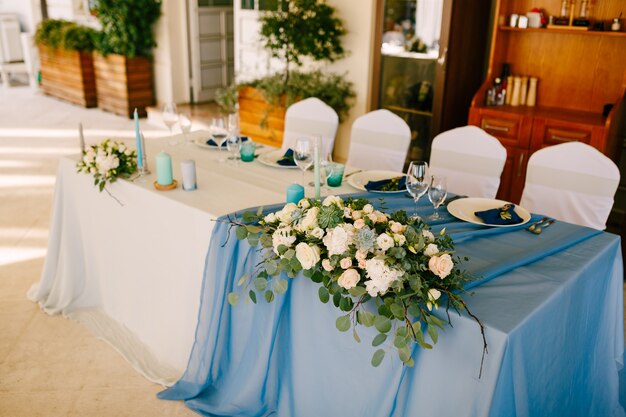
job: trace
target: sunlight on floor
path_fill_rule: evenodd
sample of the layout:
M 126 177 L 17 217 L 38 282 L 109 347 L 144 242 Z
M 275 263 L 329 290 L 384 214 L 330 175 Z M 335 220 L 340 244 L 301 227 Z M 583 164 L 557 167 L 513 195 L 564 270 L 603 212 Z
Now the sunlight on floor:
M 2 175 L 0 178 L 0 188 L 28 187 L 53 186 L 55 182 L 55 176 L 49 175 Z
M 36 129 L 14 128 L 0 128 L 0 137 L 19 138 L 31 138 L 35 137 L 40 138 L 60 138 L 65 139 L 73 137 L 78 138 L 78 129 Z M 104 137 L 127 138 L 135 138 L 135 131 L 126 129 L 120 130 L 94 129 L 84 129 L 83 132 L 86 137 L 94 136 L 100 138 Z M 161 129 L 147 130 L 143 127 L 142 132 L 147 136 L 162 136 L 167 133 Z
M 0 266 L 2 266 L 34 259 L 41 258 L 45 257 L 46 251 L 46 247 L 6 247 L 0 246 Z

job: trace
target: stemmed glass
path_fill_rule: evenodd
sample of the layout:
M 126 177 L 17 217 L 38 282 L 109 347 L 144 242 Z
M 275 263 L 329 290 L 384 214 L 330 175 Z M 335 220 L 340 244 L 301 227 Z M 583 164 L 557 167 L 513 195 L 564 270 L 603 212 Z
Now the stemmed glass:
M 294 160 L 296 164 L 302 171 L 302 186 L 305 187 L 305 171 L 310 168 L 313 162 L 313 144 L 309 138 L 297 138 L 293 152 Z
M 447 195 L 447 181 L 446 177 L 442 176 L 436 176 L 432 175 L 430 185 L 428 191 L 428 195 L 430 202 L 434 205 L 434 210 L 433 214 L 428 217 L 431 220 L 436 220 L 440 219 L 438 211 L 438 207 L 442 204 L 445 199 Z
M 189 144 L 189 140 L 188 135 L 190 132 L 192 124 L 189 114 L 184 113 L 180 113 L 178 117 L 179 126 L 183 134 L 184 138 L 184 144 L 188 145 Z
M 236 135 L 229 135 L 226 143 L 228 151 L 233 155 L 227 159 L 232 160 L 234 165 L 237 165 L 238 161 L 238 156 L 240 152 L 242 143 L 240 135 L 234 134 Z
M 428 163 L 425 161 L 412 161 L 407 171 L 406 186 L 407 190 L 414 200 L 415 206 L 415 212 L 414 219 L 421 220 L 420 216 L 417 214 L 418 208 L 418 199 L 425 194 L 429 188 L 428 179 Z
M 332 154 L 330 152 L 323 155 L 320 159 L 320 166 L 321 176 L 324 182 L 324 190 L 330 192 L 330 189 L 328 185 L 328 178 L 332 175 L 334 166 L 332 158 Z
M 219 159 L 220 164 L 226 160 L 221 156 L 222 146 L 223 145 L 228 136 L 227 122 L 224 116 L 216 116 L 211 119 L 211 123 L 209 129 L 212 139 L 218 147 Z
M 162 117 L 164 123 L 167 127 L 169 131 L 170 136 L 169 143 L 171 145 L 176 145 L 178 142 L 173 138 L 173 134 L 172 130 L 173 126 L 177 123 L 179 118 L 176 106 L 176 104 L 171 102 L 163 104 Z

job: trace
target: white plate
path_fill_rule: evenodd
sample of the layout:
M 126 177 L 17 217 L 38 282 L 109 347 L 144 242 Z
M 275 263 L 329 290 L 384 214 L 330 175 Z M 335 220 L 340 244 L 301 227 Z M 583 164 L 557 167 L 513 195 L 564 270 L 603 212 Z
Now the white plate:
M 287 166 L 278 164 L 277 161 L 281 160 L 286 152 L 280 149 L 275 149 L 270 151 L 260 154 L 257 159 L 262 164 L 276 168 L 289 169 L 298 169 L 298 165 L 291 166 Z
M 499 208 L 507 204 L 513 204 L 509 202 L 501 200 L 484 198 L 461 198 L 448 203 L 447 208 L 450 214 L 457 218 L 471 223 L 497 227 L 509 227 L 516 226 L 527 223 L 531 219 L 531 214 L 525 209 L 515 204 L 515 211 L 522 220 L 521 223 L 501 225 L 502 224 L 491 224 L 483 222 L 480 218 L 475 215 L 473 212 L 487 210 L 495 208 Z
M 378 181 L 391 178 L 405 176 L 405 174 L 392 171 L 386 171 L 367 171 L 359 172 L 349 176 L 347 179 L 348 184 L 357 189 L 363 191 L 367 191 L 365 185 L 370 181 Z M 407 189 L 403 189 L 396 191 L 369 191 L 375 193 L 390 194 L 405 193 Z

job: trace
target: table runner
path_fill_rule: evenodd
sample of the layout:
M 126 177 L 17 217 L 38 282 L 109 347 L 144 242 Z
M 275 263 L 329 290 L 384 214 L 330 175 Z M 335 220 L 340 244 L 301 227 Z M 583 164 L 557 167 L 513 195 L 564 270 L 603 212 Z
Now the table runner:
M 196 340 L 185 375 L 173 387 L 159 394 L 162 399 L 184 399 L 189 407 L 204 415 L 260 416 L 269 415 L 301 416 L 336 415 L 401 416 L 409 413 L 436 412 L 442 415 L 515 415 L 533 415 L 533 407 L 539 407 L 543 415 L 568 410 L 569 415 L 624 415 L 617 401 L 617 370 L 615 362 L 623 350 L 621 297 L 613 295 L 621 268 L 618 242 L 590 229 L 559 222 L 539 236 L 521 230 L 524 226 L 509 228 L 491 228 L 453 221 L 448 215 L 434 230 L 446 227 L 457 242 L 457 255 L 473 257 L 464 268 L 483 277 L 481 285 L 498 275 L 529 289 L 520 295 L 528 297 L 530 308 L 522 304 L 513 306 L 513 311 L 486 311 L 488 322 L 481 315 L 481 305 L 466 297 L 469 307 L 486 323 L 489 348 L 482 379 L 478 379 L 482 344 L 478 325 L 464 314 L 451 317 L 454 328 L 441 334 L 439 342 L 432 351 L 414 350 L 415 368 L 405 368 L 395 356 L 389 354 L 378 369 L 370 366 L 369 359 L 374 350 L 370 345 L 376 330 L 359 327 L 362 343 L 358 345 L 350 335 L 338 333 L 333 322 L 342 313 L 317 299 L 317 285 L 301 277 L 291 280 L 288 292 L 270 304 L 229 306 L 226 297 L 244 271 L 251 274 L 261 255 L 244 241 L 226 240 L 228 224 L 220 223 L 215 227 L 206 263 Z M 519 339 L 516 334 L 531 331 L 526 323 L 547 319 L 543 311 L 563 293 L 578 287 L 588 268 L 600 268 L 604 284 L 588 289 L 588 296 L 607 300 L 585 319 L 594 318 L 596 337 L 606 337 L 606 347 L 599 351 L 592 342 L 584 352 L 585 364 L 573 388 L 560 379 L 542 398 L 555 398 L 568 404 L 528 398 L 534 377 L 544 381 L 556 373 L 541 368 L 557 360 L 550 358 L 536 365 L 520 359 L 541 341 L 531 334 Z M 541 276 L 545 255 L 561 252 L 571 246 L 578 257 L 563 281 L 551 288 L 540 306 L 533 306 L 533 289 L 517 279 L 520 270 L 532 270 L 527 283 L 542 287 L 541 279 L 554 280 L 559 274 Z M 412 202 L 402 196 L 385 199 L 385 210 L 411 209 Z M 597 245 L 590 260 L 580 256 L 579 242 Z M 587 337 L 588 327 L 584 327 L 570 339 L 562 339 L 560 343 L 576 343 Z M 586 379 L 604 378 L 605 391 L 593 386 Z M 565 364 L 576 364 L 582 356 L 570 353 Z M 563 395 L 563 386 L 585 396 Z M 579 301 L 584 308 L 595 303 L 591 299 Z M 510 282 L 503 282 L 488 289 L 506 287 Z M 432 210 L 422 203 L 420 213 Z M 520 345 L 516 349 L 510 349 L 511 340 Z M 280 207 L 266 207 L 269 212 Z M 370 199 L 377 195 L 362 194 Z

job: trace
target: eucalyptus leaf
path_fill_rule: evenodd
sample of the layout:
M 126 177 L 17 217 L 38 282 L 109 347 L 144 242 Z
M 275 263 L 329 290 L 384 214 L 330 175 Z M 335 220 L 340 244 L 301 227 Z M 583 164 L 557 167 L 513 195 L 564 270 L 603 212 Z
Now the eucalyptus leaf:
M 433 344 L 436 344 L 438 340 L 438 333 L 437 329 L 434 325 L 430 325 L 430 323 L 427 327 L 427 331 L 433 342 Z
M 274 299 L 274 294 L 271 290 L 267 290 L 265 293 L 265 298 L 268 303 L 271 303 Z
M 385 351 L 382 349 L 378 349 L 373 355 L 371 361 L 372 366 L 377 367 L 379 366 L 383 359 L 385 355 Z
M 339 331 L 343 332 L 348 331 L 351 326 L 350 317 L 349 315 L 345 315 L 340 317 L 336 320 L 336 327 Z
M 261 232 L 263 229 L 261 227 L 254 225 L 246 225 L 245 227 L 249 233 L 253 233 L 255 234 Z
M 333 304 L 337 307 L 339 308 L 341 299 L 342 299 L 341 294 L 338 292 L 333 295 Z
M 227 298 L 230 305 L 235 306 L 238 302 L 238 295 L 232 292 L 228 294 Z
M 375 316 L 373 313 L 366 311 L 359 311 L 358 314 L 358 318 L 360 323 L 366 327 L 370 327 L 374 325 L 374 322 Z
M 399 348 L 398 349 L 398 353 L 400 358 L 402 362 L 406 362 L 405 363 L 411 359 L 411 351 L 407 344 Z
M 390 331 L 391 329 L 391 323 L 390 319 L 384 316 L 379 315 L 375 317 L 374 324 L 377 330 L 382 333 L 386 333 Z
M 322 287 L 319 288 L 318 292 L 319 298 L 322 303 L 327 303 L 329 300 L 329 294 L 328 289 L 322 286 Z
M 256 294 L 253 290 L 250 290 L 249 293 L 249 297 L 252 301 L 252 302 L 256 304 L 257 303 L 257 299 Z
M 353 337 L 359 344 L 361 341 L 361 340 L 356 330 L 356 328 L 353 328 Z
M 354 297 L 359 297 L 365 294 L 366 293 L 366 289 L 364 287 L 356 286 L 352 288 L 347 291 Z
M 249 234 L 247 237 L 248 242 L 250 246 L 257 246 L 257 245 L 259 242 L 259 235 L 257 234 Z
M 243 275 L 238 281 L 237 286 L 241 286 L 247 279 L 248 277 L 247 273 Z
M 238 226 L 236 229 L 236 236 L 238 240 L 242 240 L 246 238 L 248 235 L 248 230 L 243 226 Z
M 397 319 L 402 320 L 404 319 L 404 313 L 405 313 L 403 308 L 397 304 L 392 304 L 390 307 L 391 312 Z
M 387 337 L 387 335 L 383 333 L 379 333 L 372 341 L 372 346 L 374 346 L 375 347 L 380 345 L 386 341 Z
M 288 286 L 288 282 L 284 280 L 280 279 L 276 281 L 274 285 L 274 291 L 278 294 L 284 294 L 286 291 Z
M 286 251 L 285 252 L 282 256 L 287 259 L 291 260 L 295 255 L 295 250 L 290 248 Z
M 266 262 L 265 260 L 265 268 L 266 272 L 270 275 L 275 275 L 277 272 L 278 267 L 275 261 L 271 260 L 267 260 Z
M 261 292 L 265 290 L 267 286 L 267 280 L 263 278 L 256 278 L 254 281 L 254 285 L 256 289 L 257 290 Z

